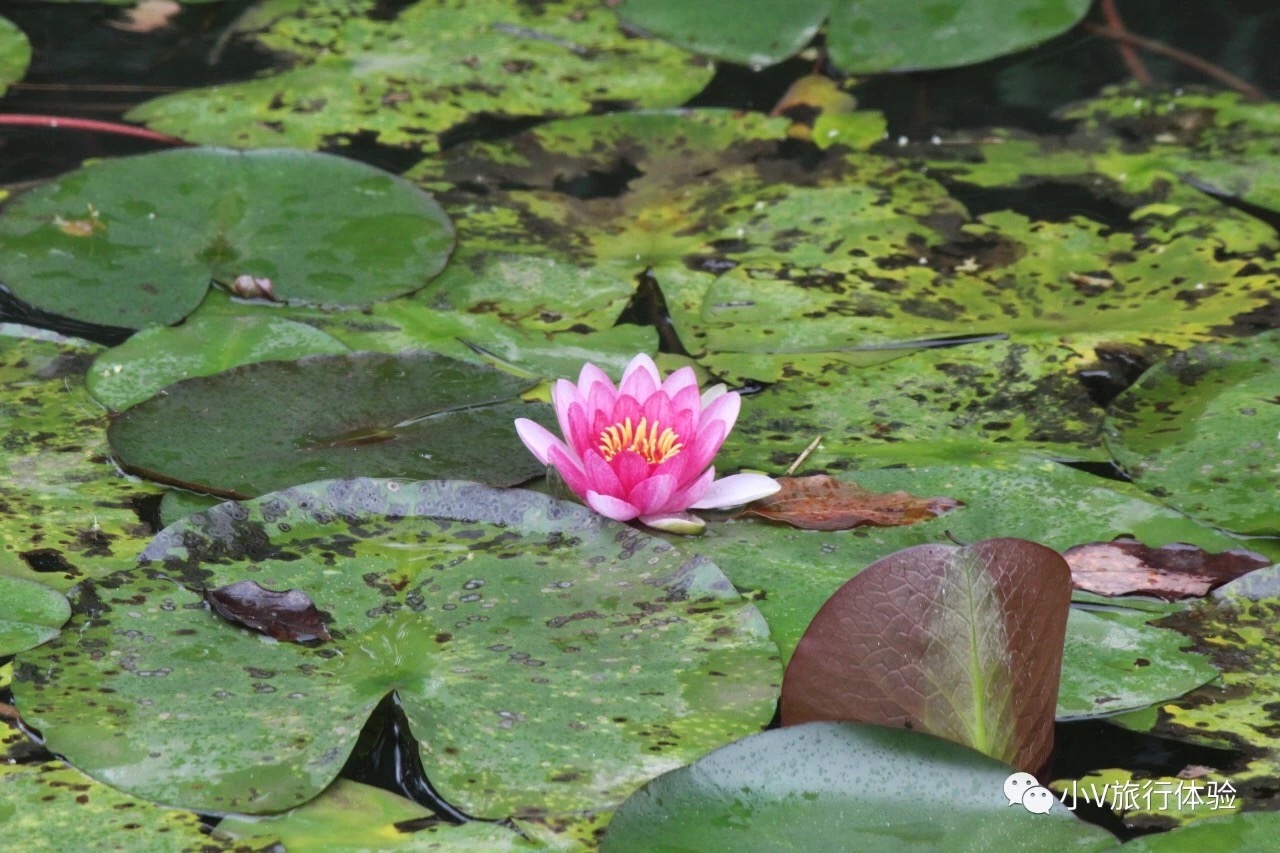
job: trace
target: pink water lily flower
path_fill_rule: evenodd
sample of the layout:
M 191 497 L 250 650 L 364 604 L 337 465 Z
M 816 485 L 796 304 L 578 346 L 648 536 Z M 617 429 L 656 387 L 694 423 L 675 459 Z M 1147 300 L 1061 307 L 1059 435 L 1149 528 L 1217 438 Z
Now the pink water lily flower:
M 715 480 L 715 469 L 710 464 L 738 417 L 741 397 L 720 384 L 700 394 L 693 369 L 687 366 L 674 371 L 664 382 L 653 360 L 643 353 L 630 361 L 617 388 L 601 368 L 589 363 L 582 368 L 577 385 L 561 378 L 552 390 L 552 399 L 565 442 L 529 419 L 516 419 L 515 426 L 522 441 L 543 464 L 554 466 L 570 489 L 598 513 L 621 522 L 638 518 L 644 524 L 671 532 L 692 533 L 702 530 L 703 521 L 684 510 L 722 508 L 743 504 L 776 493 L 780 487 L 774 480 L 761 474 L 742 473 Z

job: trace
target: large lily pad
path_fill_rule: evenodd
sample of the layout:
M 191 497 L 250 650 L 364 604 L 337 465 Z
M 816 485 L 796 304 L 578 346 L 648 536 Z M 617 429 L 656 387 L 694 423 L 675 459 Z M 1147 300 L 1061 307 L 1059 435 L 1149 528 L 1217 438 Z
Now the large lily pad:
M 0 95 L 4 94 L 10 84 L 18 81 L 24 76 L 31 57 L 31 46 L 25 35 L 11 22 L 0 16 Z
M 387 354 L 361 353 L 346 355 L 316 355 L 289 362 L 263 362 L 236 367 L 213 376 L 190 379 L 169 387 L 164 394 L 129 409 L 111 423 L 107 436 L 123 467 L 150 479 L 229 498 L 252 497 L 295 484 L 343 476 L 466 477 L 499 485 L 513 485 L 540 474 L 544 468 L 524 450 L 511 425 L 515 417 L 549 418 L 547 407 L 524 404 L 515 398 L 534 383 L 527 379 L 430 353 Z
M 152 396 L 167 385 L 195 376 L 208 376 L 241 364 L 270 360 L 289 360 L 312 354 L 347 352 L 348 346 L 312 326 L 275 317 L 258 315 L 241 317 L 198 317 L 174 328 L 160 327 L 142 330 L 124 343 L 98 355 L 86 374 L 86 386 L 98 401 L 112 410 L 121 411 Z
M 1012 808 L 1003 791 L 1012 768 L 973 750 L 917 732 L 857 724 L 814 723 L 761 733 L 718 750 L 691 766 L 661 776 L 632 796 L 615 814 L 602 849 L 607 853 L 662 849 L 812 851 L 856 848 L 860 850 L 1105 850 L 1116 845 L 1112 834 L 1079 820 L 1053 798 L 1048 813 L 1034 814 L 1023 808 Z
M 1225 550 L 1240 543 L 1195 522 L 1129 487 L 1056 465 L 1041 463 L 1010 469 L 959 466 L 874 470 L 839 476 L 877 492 L 904 490 L 919 494 L 945 494 L 966 504 L 940 518 L 901 528 L 866 528 L 839 532 L 803 531 L 750 519 L 708 525 L 696 548 L 722 566 L 737 586 L 758 603 L 786 660 L 819 609 L 841 585 L 871 563 L 893 552 L 913 545 L 949 542 L 947 532 L 963 543 L 1003 536 L 1035 539 L 1058 550 L 1095 538 L 1105 540 L 1127 532 L 1152 545 L 1183 541 L 1212 550 Z M 1093 618 L 1074 615 L 1069 619 L 1057 713 L 1060 718 L 1086 717 L 1174 698 L 1214 675 L 1201 659 L 1176 650 L 1186 644 L 1165 630 L 1129 624 L 1124 618 Z M 1135 661 L 1140 657 L 1169 664 L 1143 667 Z M 1115 648 L 1114 654 L 1095 655 L 1098 646 Z
M 2 324 L 0 328 L 0 499 L 0 575 L 24 578 L 64 591 L 80 579 L 130 567 L 154 531 L 143 521 L 146 502 L 160 494 L 157 488 L 126 478 L 110 461 L 105 435 L 107 415 L 85 390 L 82 375 L 100 346 L 21 326 Z
M 1228 344 L 1198 346 L 1176 355 L 1144 374 L 1138 383 L 1112 402 L 1106 427 L 1107 446 L 1139 486 L 1185 512 L 1219 526 L 1245 534 L 1280 534 L 1280 503 L 1265 498 L 1280 489 L 1280 332 L 1274 331 Z
M 56 636 L 70 615 L 70 608 L 65 597 L 47 586 L 20 578 L 15 578 L 0 574 L 0 658 L 36 646 Z
M 162 97 L 133 110 L 127 117 L 184 138 L 220 145 L 318 147 L 370 133 L 380 144 L 437 149 L 441 133 L 484 116 L 507 118 L 574 115 L 629 106 L 676 106 L 696 94 L 712 77 L 711 65 L 665 44 L 625 33 L 610 10 L 594 0 L 553 0 L 532 5 L 514 0 L 429 0 L 398 4 L 391 16 L 375 0 L 319 0 L 301 5 L 294 0 L 274 0 L 253 11 L 241 25 L 265 48 L 295 57 L 292 68 L 260 79 Z
M 1090 8 L 1090 0 L 940 0 L 926 4 L 904 3 L 894 0 L 805 0 L 778 4 L 769 0 L 704 0 L 694 6 L 681 0 L 624 0 L 619 11 L 626 19 L 687 49 L 757 67 L 776 63 L 800 51 L 808 43 L 829 13 L 826 46 L 834 63 L 848 73 L 862 74 L 942 68 L 971 64 L 1033 46 L 1073 27 Z
M 9 201 L 0 212 L 0 279 L 18 296 L 42 309 L 88 322 L 131 328 L 176 323 L 199 305 L 212 279 L 227 286 L 243 275 L 270 280 L 276 300 L 359 306 L 418 290 L 445 265 L 453 245 L 453 227 L 433 198 L 394 175 L 341 157 L 296 151 L 240 151 L 192 148 L 98 162 L 57 178 Z
M 743 601 L 715 565 L 578 507 L 529 492 L 500 491 L 469 483 L 356 480 L 317 483 L 191 516 L 163 532 L 144 554 L 145 567 L 81 586 L 74 597 L 73 630 L 19 658 L 13 691 L 26 722 L 42 731 L 51 749 L 124 791 L 205 811 L 273 812 L 310 800 L 337 775 L 371 709 L 392 689 L 398 692 L 430 780 L 448 801 L 478 817 L 526 816 L 609 808 L 644 781 L 762 727 L 773 715 L 780 674 L 775 648 L 756 609 Z M 316 647 L 272 642 L 210 614 L 198 591 L 243 578 L 273 589 L 300 588 L 324 612 L 333 641 Z

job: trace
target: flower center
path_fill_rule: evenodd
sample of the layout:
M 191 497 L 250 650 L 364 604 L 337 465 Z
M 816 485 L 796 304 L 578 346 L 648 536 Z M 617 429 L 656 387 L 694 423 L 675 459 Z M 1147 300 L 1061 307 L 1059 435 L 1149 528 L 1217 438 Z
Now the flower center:
M 599 450 L 606 461 L 611 461 L 617 453 L 627 450 L 638 452 L 649 464 L 658 464 L 675 455 L 683 448 L 678 435 L 670 428 L 661 429 L 657 420 L 650 425 L 643 416 L 635 428 L 628 417 L 622 424 L 616 424 L 603 429 L 599 439 Z

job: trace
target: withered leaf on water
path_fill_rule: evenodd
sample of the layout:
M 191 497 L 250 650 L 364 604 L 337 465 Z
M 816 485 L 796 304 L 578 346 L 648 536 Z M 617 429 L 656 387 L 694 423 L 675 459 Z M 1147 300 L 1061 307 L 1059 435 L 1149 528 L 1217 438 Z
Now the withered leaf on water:
M 310 597 L 303 590 L 291 589 L 283 592 L 266 589 L 254 581 L 240 581 L 219 588 L 205 590 L 204 598 L 218 615 L 227 620 L 267 635 L 277 640 L 302 643 L 316 640 L 329 641 L 331 637 Z
M 963 502 L 947 497 L 918 498 L 906 492 L 878 493 L 869 491 L 853 483 L 842 482 L 825 474 L 798 478 L 777 478 L 782 490 L 742 510 L 741 515 L 755 515 L 790 524 L 801 529 L 824 530 L 842 530 L 862 526 L 903 526 L 926 521 L 962 506 Z
M 1129 537 L 1119 537 L 1109 542 L 1097 542 L 1077 545 L 1062 553 L 1071 570 L 1074 588 L 1106 596 L 1145 594 L 1171 601 L 1193 597 L 1203 597 L 1215 588 L 1257 569 L 1271 565 L 1271 559 L 1240 548 L 1214 554 L 1188 544 L 1179 543 L 1153 548 Z

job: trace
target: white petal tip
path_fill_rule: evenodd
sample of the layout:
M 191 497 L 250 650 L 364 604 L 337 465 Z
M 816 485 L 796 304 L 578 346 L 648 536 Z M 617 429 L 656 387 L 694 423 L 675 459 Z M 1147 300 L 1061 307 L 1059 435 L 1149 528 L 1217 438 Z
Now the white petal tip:
M 669 514 L 642 516 L 639 518 L 640 522 L 649 527 L 669 533 L 680 535 L 695 535 L 701 533 L 705 527 L 705 522 L 700 518 L 688 513 L 673 513 Z
M 710 509 L 718 509 L 742 505 L 777 493 L 781 488 L 780 484 L 766 475 L 755 473 L 739 473 L 713 482 L 705 495 L 697 502 L 691 505 L 691 508 Z

